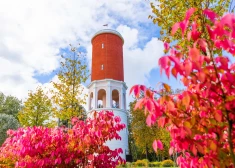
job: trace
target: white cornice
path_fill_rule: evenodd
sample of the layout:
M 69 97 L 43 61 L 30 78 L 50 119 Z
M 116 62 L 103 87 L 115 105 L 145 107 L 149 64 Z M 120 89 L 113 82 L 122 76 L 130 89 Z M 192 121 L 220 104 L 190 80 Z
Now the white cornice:
M 124 44 L 124 40 L 122 36 L 118 31 L 110 29 L 105 29 L 101 30 L 96 33 L 95 32 L 95 36 L 94 34 L 91 40 L 91 43 L 95 37 L 101 34 L 108 33 L 113 34 L 119 36 L 122 40 Z
M 125 82 L 111 79 L 103 79 L 101 80 L 96 80 L 91 82 L 87 87 L 88 88 L 92 87 L 92 85 L 99 83 L 110 82 L 122 84 L 127 91 L 127 87 L 128 88 Z

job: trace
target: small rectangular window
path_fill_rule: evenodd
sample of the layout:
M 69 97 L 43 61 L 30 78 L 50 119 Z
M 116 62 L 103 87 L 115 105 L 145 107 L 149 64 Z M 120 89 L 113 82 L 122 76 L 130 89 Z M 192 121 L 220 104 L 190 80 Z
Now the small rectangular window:
M 104 67 L 102 63 L 101 68 L 102 71 Z
M 102 43 L 102 48 L 104 48 L 104 43 Z

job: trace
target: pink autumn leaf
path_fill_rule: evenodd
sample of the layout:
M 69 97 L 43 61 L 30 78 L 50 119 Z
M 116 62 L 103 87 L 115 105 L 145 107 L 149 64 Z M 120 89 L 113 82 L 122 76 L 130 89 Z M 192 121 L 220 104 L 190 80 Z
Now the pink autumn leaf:
M 140 85 L 134 85 L 130 90 L 130 95 L 134 90 L 134 95 L 137 97 L 139 97 L 140 91 Z
M 164 56 L 159 59 L 159 65 L 162 66 L 160 67 L 164 69 L 168 67 L 169 65 L 169 60 L 168 56 Z
M 16 132 L 15 131 L 10 129 L 8 130 L 7 131 L 7 135 L 11 136 L 12 135 Z
M 231 40 L 227 39 L 223 40 L 218 40 L 215 42 L 215 46 L 218 48 L 221 48 L 225 50 L 229 51 L 229 49 L 233 46 L 233 42 Z
M 177 67 L 180 63 L 180 59 L 174 56 L 170 56 L 168 57 L 173 63 L 174 61 L 174 63 Z
M 165 51 L 168 51 L 169 49 L 170 48 L 168 43 L 164 42 L 164 47 Z
M 140 92 L 140 88 L 139 85 L 137 85 L 134 90 L 134 93 L 136 97 L 139 97 Z
M 202 12 L 212 21 L 216 20 L 214 19 L 218 17 L 218 15 L 213 11 L 209 9 L 206 9 Z
M 118 153 L 123 153 L 123 152 L 122 148 L 118 148 Z
M 228 68 L 228 64 L 229 60 L 227 57 L 216 57 L 215 59 L 216 63 L 219 63 L 220 64 L 220 68 L 224 69 L 225 70 L 229 69 Z
M 92 154 L 87 156 L 88 160 L 94 160 L 94 155 Z
M 189 8 L 191 9 L 187 10 L 185 17 L 185 20 L 189 20 L 191 16 L 196 10 L 196 8 Z
M 162 129 L 165 125 L 166 123 L 167 125 L 167 118 L 165 117 L 161 117 L 158 121 L 158 126 L 162 127 Z
M 176 32 L 180 27 L 180 23 L 176 23 L 172 26 L 171 35 L 174 35 Z
M 214 115 L 216 120 L 219 122 L 223 121 L 222 120 L 222 114 L 221 110 L 217 110 L 215 113 L 215 115 Z
M 234 29 L 235 15 L 230 13 L 227 14 L 223 17 L 222 18 L 220 22 L 220 24 L 224 25 L 225 27 L 225 25 L 229 27 Z
M 188 26 L 189 21 L 187 20 L 185 20 L 181 22 L 180 23 L 179 27 L 181 28 L 182 32 L 182 37 L 183 37 Z
M 165 69 L 166 74 L 169 80 L 170 76 L 170 67 L 169 67 Z
M 71 123 L 72 121 L 72 125 L 74 125 L 78 120 L 78 118 L 77 117 L 73 117 Z
M 144 105 L 145 99 L 140 99 L 140 101 L 139 99 L 135 105 L 134 110 L 138 109 L 142 109 L 143 105 Z
M 190 144 L 186 141 L 185 141 L 181 143 L 183 149 L 187 149 L 189 145 Z
M 188 61 L 187 62 L 186 61 L 184 65 L 185 75 L 188 76 L 192 71 L 192 62 Z
M 199 44 L 200 48 L 205 52 L 206 52 L 207 42 L 205 40 L 201 39 L 197 40 L 194 44 Z M 195 45 L 194 47 L 196 47 Z
M 146 86 L 142 85 L 140 85 L 140 89 L 141 91 L 145 91 L 146 90 Z
M 201 35 L 201 33 L 197 31 L 192 31 L 192 35 L 191 35 L 193 40 L 196 41 Z
M 189 51 L 189 56 L 191 59 L 192 60 L 196 62 L 200 61 L 199 60 L 200 52 L 197 48 L 190 48 Z
M 202 111 L 201 111 L 199 115 L 201 116 L 199 117 L 203 117 L 202 118 L 207 116 L 206 112 Z
M 169 152 L 170 155 L 172 155 L 174 151 L 174 148 L 172 147 L 170 147 Z
M 216 34 L 214 29 L 213 31 L 209 25 L 205 26 L 207 27 L 207 30 L 211 39 L 214 40 L 216 38 Z
M 156 116 L 149 114 L 146 119 L 146 123 L 149 127 L 153 125 L 154 124 L 156 120 Z
M 190 30 L 187 35 L 187 40 L 190 41 L 191 40 L 192 32 Z
M 230 83 L 233 83 L 235 80 L 235 75 L 230 73 L 226 73 L 225 75 L 227 79 Z
M 235 53 L 235 46 L 233 46 L 229 48 L 228 52 L 232 54 L 234 57 Z
M 191 147 L 192 152 L 194 155 L 195 157 L 197 154 L 197 150 L 195 144 L 192 144 Z
M 151 100 L 147 100 L 146 105 L 148 111 L 152 111 L 153 107 L 153 104 Z
M 55 160 L 55 164 L 60 164 L 61 162 L 61 158 L 56 158 Z
M 163 145 L 161 141 L 159 140 L 154 140 L 153 144 L 153 148 L 155 151 L 156 153 L 158 149 L 163 150 Z

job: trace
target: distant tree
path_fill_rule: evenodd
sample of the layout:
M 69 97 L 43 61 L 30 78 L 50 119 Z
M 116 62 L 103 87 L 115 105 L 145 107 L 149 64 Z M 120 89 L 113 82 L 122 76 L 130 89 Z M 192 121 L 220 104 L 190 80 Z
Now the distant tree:
M 161 139 L 165 146 L 165 149 L 162 151 L 158 151 L 156 154 L 160 159 L 169 157 L 169 152 L 168 152 L 170 144 L 170 140 L 171 140 L 169 133 L 165 129 L 161 128 L 156 125 L 150 127 L 146 125 L 146 117 L 144 113 L 144 109 L 140 110 L 141 109 L 134 109 L 136 102 L 136 101 L 130 103 L 130 111 L 131 119 L 130 123 L 132 136 L 133 136 L 134 142 L 135 143 L 131 145 L 136 145 L 136 152 L 141 151 L 139 152 L 144 153 L 147 159 L 150 159 L 148 155 L 150 154 L 154 154 L 155 152 L 152 147 L 153 141 L 156 139 Z
M 6 114 L 11 115 L 15 117 L 17 120 L 17 114 L 22 107 L 22 101 L 17 98 L 13 96 L 6 96 L 2 93 L 0 91 L 0 114 Z
M 51 101 L 48 97 L 44 92 L 41 87 L 40 88 L 39 86 L 34 94 L 31 90 L 28 95 L 29 96 L 27 100 L 24 102 L 24 106 L 18 115 L 19 120 L 22 126 L 44 126 L 51 127 L 55 126 L 56 123 L 53 121 L 51 119 L 53 115 L 53 107 Z
M 11 129 L 15 129 L 14 130 L 18 128 L 20 126 L 18 120 L 17 122 L 16 118 L 11 115 L 4 114 L 0 114 L 0 146 L 1 146 L 7 137 L 7 130 Z
M 71 119 L 74 117 L 84 118 L 84 109 L 82 105 L 86 104 L 86 99 L 87 95 L 83 95 L 83 92 L 84 88 L 82 85 L 88 78 L 88 73 L 86 61 L 84 57 L 81 53 L 77 53 L 77 52 L 76 48 L 72 47 L 71 48 L 71 54 L 70 54 L 63 56 L 62 54 L 62 60 L 60 69 L 57 74 L 59 81 L 57 82 L 52 82 L 54 89 L 51 90 L 53 96 L 52 97 L 53 102 L 56 106 L 55 114 L 60 120 L 69 122 L 66 124 L 71 125 Z

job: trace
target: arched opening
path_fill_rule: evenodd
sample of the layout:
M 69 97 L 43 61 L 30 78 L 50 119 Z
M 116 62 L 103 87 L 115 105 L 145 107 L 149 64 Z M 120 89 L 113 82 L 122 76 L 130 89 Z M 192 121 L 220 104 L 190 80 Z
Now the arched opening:
M 98 97 L 97 108 L 105 108 L 106 106 L 106 91 L 104 89 L 100 89 L 98 92 Z
M 117 91 L 116 89 L 112 91 L 112 108 L 120 108 L 119 99 L 119 94 L 118 89 Z
M 91 92 L 90 94 L 90 98 L 89 102 L 90 100 L 90 105 L 89 110 L 92 110 L 94 108 L 93 105 L 93 92 Z

